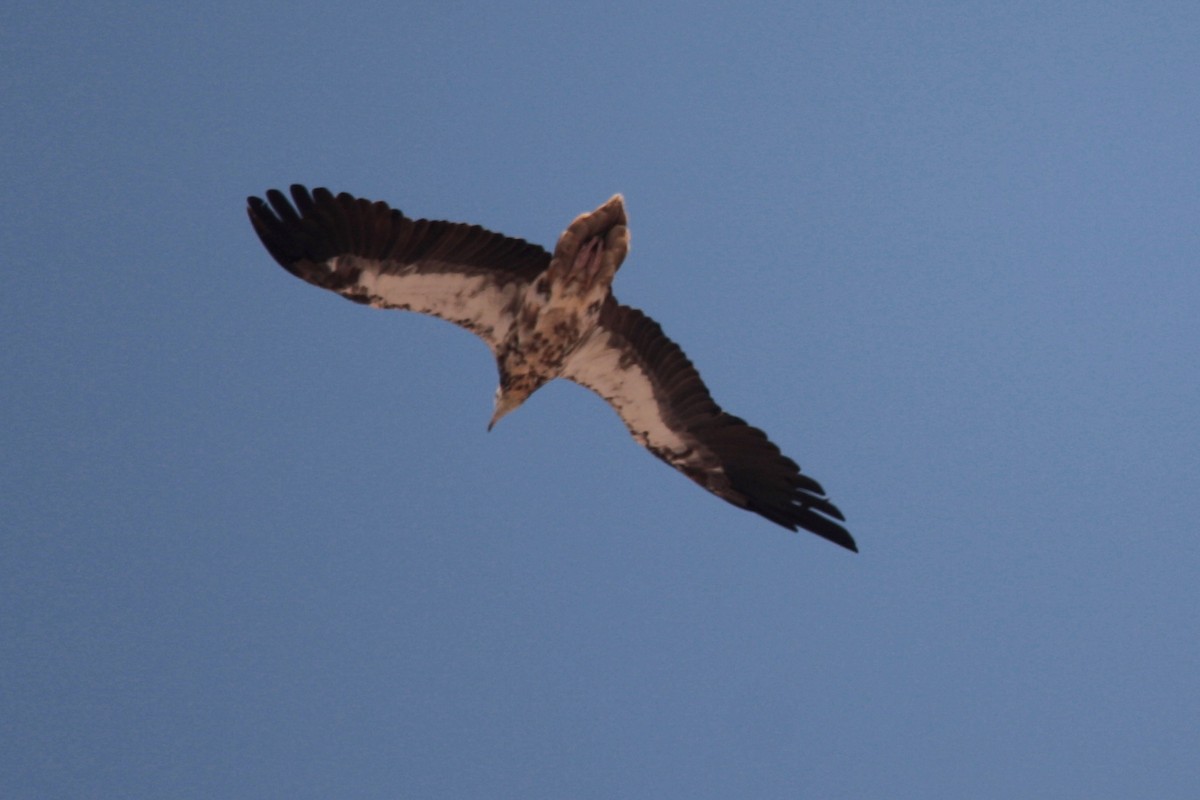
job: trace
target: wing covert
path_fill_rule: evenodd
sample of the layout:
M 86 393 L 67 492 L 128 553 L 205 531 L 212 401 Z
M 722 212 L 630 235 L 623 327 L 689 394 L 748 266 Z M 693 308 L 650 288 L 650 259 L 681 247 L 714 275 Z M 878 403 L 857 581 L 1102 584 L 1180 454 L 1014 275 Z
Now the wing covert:
M 355 302 L 434 315 L 473 331 L 495 349 L 511 325 L 513 312 L 528 283 L 548 266 L 550 255 L 541 247 L 476 226 L 452 222 L 411 219 L 385 204 L 317 188 L 311 192 L 301 185 L 292 185 L 290 201 L 280 190 L 268 190 L 266 198 L 248 197 L 248 213 L 254 229 L 273 258 L 288 271 L 307 282 L 338 293 Z
M 596 392 L 614 407 L 636 440 L 651 452 L 711 492 L 741 508 L 749 510 L 793 531 L 802 528 L 856 552 L 854 539 L 840 523 L 845 518 L 816 481 L 801 473 L 797 464 L 782 453 L 761 430 L 720 409 L 683 350 L 665 335 L 659 325 L 639 310 L 620 305 L 610 298 L 591 337 L 569 358 L 562 375 Z

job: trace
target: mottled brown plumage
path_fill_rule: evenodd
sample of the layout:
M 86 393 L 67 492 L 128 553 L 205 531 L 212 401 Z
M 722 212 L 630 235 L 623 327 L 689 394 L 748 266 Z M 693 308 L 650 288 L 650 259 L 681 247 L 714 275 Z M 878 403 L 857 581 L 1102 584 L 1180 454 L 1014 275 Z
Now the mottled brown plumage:
M 592 389 L 616 409 L 635 439 L 655 455 L 719 497 L 792 530 L 805 529 L 855 551 L 855 541 L 839 522 L 844 519 L 817 482 L 806 476 L 760 430 L 719 409 L 683 350 L 664 335 L 659 325 L 638 310 L 618 304 L 610 286 L 629 249 L 624 203 L 618 194 L 593 212 L 577 217 L 560 237 L 553 254 L 529 243 L 460 223 L 411 219 L 383 204 L 293 185 L 290 198 L 272 189 L 265 200 L 249 197 L 249 218 L 271 256 L 293 275 L 357 302 L 436 315 L 474 332 L 492 348 L 501 376 L 490 427 L 550 380 L 561 376 Z

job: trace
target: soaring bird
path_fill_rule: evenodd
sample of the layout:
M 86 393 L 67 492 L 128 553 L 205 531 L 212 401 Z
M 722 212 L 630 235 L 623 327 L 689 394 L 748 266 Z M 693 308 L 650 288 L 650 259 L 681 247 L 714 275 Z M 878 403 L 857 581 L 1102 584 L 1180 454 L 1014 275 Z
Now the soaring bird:
M 435 315 L 472 331 L 486 342 L 497 360 L 500 379 L 489 429 L 547 382 L 560 376 L 591 389 L 614 407 L 637 443 L 718 497 L 796 532 L 800 527 L 857 553 L 855 541 L 840 523 L 845 518 L 821 488 L 758 429 L 719 408 L 690 361 L 654 320 L 614 299 L 610 286 L 629 249 L 629 235 L 623 197 L 616 195 L 595 210 L 577 217 L 560 237 L 552 254 L 536 245 L 467 224 L 410 218 L 382 203 L 293 184 L 290 200 L 277 189 L 247 200 L 250 221 L 270 255 L 291 274 L 361 304 Z

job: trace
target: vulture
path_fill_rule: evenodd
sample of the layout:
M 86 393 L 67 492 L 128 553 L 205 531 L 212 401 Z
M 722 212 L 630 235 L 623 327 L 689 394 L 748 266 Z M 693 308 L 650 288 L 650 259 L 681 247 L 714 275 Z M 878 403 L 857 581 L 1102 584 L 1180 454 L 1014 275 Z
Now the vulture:
M 615 300 L 610 286 L 630 247 L 626 213 L 621 194 L 575 219 L 560 236 L 553 251 L 470 224 L 410 218 L 385 204 L 294 184 L 289 197 L 276 189 L 248 199 L 248 218 L 269 254 L 290 274 L 360 304 L 430 314 L 465 328 L 486 341 L 497 361 L 500 379 L 489 429 L 551 379 L 562 377 L 593 390 L 614 408 L 638 443 L 711 493 L 793 531 L 804 529 L 857 553 L 856 542 L 842 524 L 844 517 L 818 482 L 808 476 L 758 429 L 717 406 L 692 363 L 652 318 Z

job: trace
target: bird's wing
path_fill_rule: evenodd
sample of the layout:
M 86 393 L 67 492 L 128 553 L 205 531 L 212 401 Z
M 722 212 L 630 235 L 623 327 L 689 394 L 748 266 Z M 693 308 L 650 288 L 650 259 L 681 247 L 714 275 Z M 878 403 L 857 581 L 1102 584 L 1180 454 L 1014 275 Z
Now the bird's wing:
M 845 519 L 817 482 L 801 473 L 797 464 L 782 454 L 763 432 L 719 408 L 684 352 L 662 332 L 661 326 L 638 310 L 617 304 L 610 297 L 593 332 L 566 361 L 563 376 L 596 392 L 616 409 L 635 439 L 652 453 L 719 497 L 794 531 L 802 528 L 856 552 L 854 539 L 838 521 Z
M 310 283 L 334 291 L 355 302 L 434 315 L 470 330 L 485 340 L 494 351 L 507 334 L 526 286 L 549 264 L 550 255 L 540 247 L 468 224 L 412 219 L 380 202 L 373 202 L 319 188 L 310 193 L 304 186 L 291 186 L 291 203 L 280 190 L 267 191 L 266 198 L 248 197 L 248 212 L 252 225 L 268 251 L 286 270 Z

